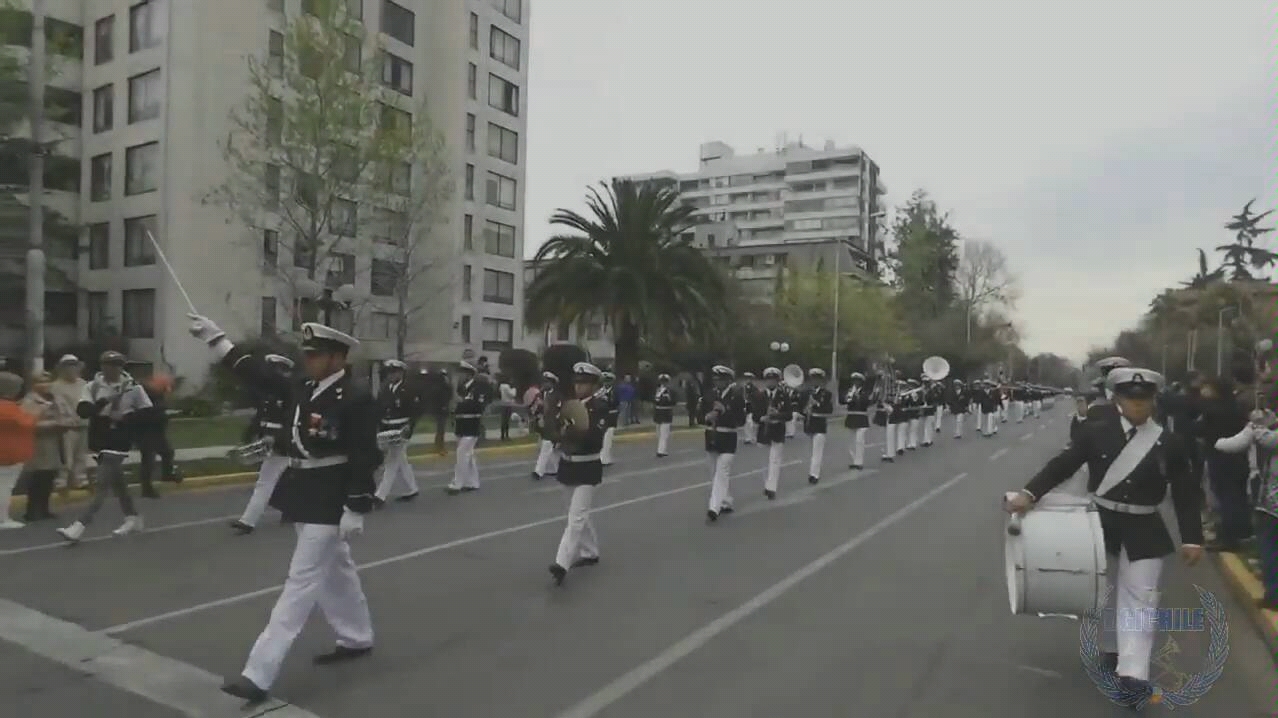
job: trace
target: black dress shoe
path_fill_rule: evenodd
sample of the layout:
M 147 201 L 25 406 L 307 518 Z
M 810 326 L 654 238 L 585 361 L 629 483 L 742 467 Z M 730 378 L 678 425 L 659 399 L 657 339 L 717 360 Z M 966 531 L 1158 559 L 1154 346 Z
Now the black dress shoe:
M 716 522 L 719 517 L 719 512 L 712 510 L 707 510 L 706 514 L 707 518 L 707 521 L 711 523 Z
M 814 485 L 815 485 L 819 482 L 819 478 L 818 478 L 814 476 L 809 476 L 808 479 L 809 484 Z
M 1118 658 L 1118 653 L 1102 652 L 1100 655 L 1100 668 L 1103 673 L 1113 674 L 1117 672 Z
M 234 679 L 227 680 L 221 687 L 221 691 L 229 695 L 245 700 L 251 705 L 255 705 L 264 702 L 268 697 L 267 691 L 257 686 L 246 678 L 241 676 Z
M 886 463 L 894 463 L 894 457 L 890 456 L 884 456 L 886 457 L 882 457 L 882 461 Z
M 719 512 L 721 514 L 730 514 L 734 513 L 734 508 L 731 506 L 722 506 Z
M 597 555 L 593 557 L 580 557 L 571 564 L 571 568 L 577 568 L 597 565 L 600 559 Z
M 897 453 L 898 456 L 902 456 L 906 453 L 905 449 L 899 449 L 898 448 Z
M 395 501 L 397 502 L 404 503 L 411 502 L 418 498 L 419 492 L 413 492 L 413 493 L 404 495 L 396 498 Z
M 246 535 L 254 532 L 255 528 L 239 520 L 231 521 L 229 525 L 234 532 L 240 535 Z
M 461 493 L 460 489 L 450 487 L 446 487 L 445 490 L 446 494 L 450 496 L 455 496 Z
M 664 453 L 658 453 L 656 454 L 657 458 L 664 458 L 668 457 L 668 454 Z
M 1119 702 L 1123 705 L 1138 710 L 1144 707 L 1154 695 L 1154 685 L 1148 681 L 1125 676 L 1118 676 L 1119 694 Z
M 764 496 L 769 500 L 775 500 L 777 495 L 775 491 L 764 489 Z
M 470 492 L 479 491 L 478 487 L 464 487 L 459 490 L 462 492 Z
M 372 651 L 372 647 L 354 648 L 337 645 L 333 651 L 315 656 L 313 660 L 315 665 L 329 665 L 352 660 L 369 655 Z
M 536 481 L 540 480 L 544 477 L 543 476 L 535 471 L 531 472 L 531 478 Z
M 568 570 L 556 563 L 549 565 L 548 569 L 555 582 L 556 586 L 561 586 L 566 578 Z

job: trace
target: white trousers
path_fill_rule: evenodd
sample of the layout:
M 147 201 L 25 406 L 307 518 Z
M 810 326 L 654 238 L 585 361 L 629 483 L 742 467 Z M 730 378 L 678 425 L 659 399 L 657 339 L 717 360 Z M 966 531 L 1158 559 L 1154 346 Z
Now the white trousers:
M 479 472 L 475 451 L 478 437 L 471 436 L 457 437 L 456 458 L 454 476 L 448 488 L 456 490 L 467 488 L 475 489 L 479 488 Z
M 1042 400 L 1034 400 L 1031 405 L 1031 411 L 1033 416 L 1037 418 L 1040 414 L 1042 409 Z
M 964 427 L 965 414 L 954 414 L 954 439 L 962 438 Z
M 1005 402 L 999 406 L 999 417 L 1000 421 L 1004 423 L 1009 420 L 1009 416 L 1010 408 L 1009 403 Z
M 1158 609 L 1160 593 L 1158 587 L 1164 559 L 1160 558 L 1129 561 L 1125 549 L 1120 556 L 1108 556 L 1107 582 L 1110 589 L 1106 610 L 1106 618 L 1101 643 L 1101 651 L 1118 653 L 1117 675 L 1149 681 L 1150 663 L 1156 638 L 1158 621 L 1152 614 Z
M 780 442 L 774 442 L 769 447 L 767 467 L 765 478 L 765 490 L 776 492 L 778 488 L 779 481 L 784 454 L 784 444 Z
M 605 466 L 609 465 L 613 463 L 613 446 L 616 429 L 612 427 L 606 429 L 603 439 L 602 447 L 600 451 L 600 457 L 601 463 Z
M 249 500 L 239 521 L 247 526 L 255 527 L 269 504 L 269 500 L 279 479 L 288 466 L 288 457 L 272 455 L 264 459 L 259 469 L 259 473 Z
M 747 444 L 754 444 L 757 440 L 757 436 L 758 426 L 751 414 L 747 413 L 743 429 L 743 441 Z
M 883 458 L 891 458 L 895 456 L 897 443 L 896 438 L 897 433 L 896 429 L 896 425 L 888 423 L 885 429 L 885 434 Z
M 996 433 L 998 429 L 997 422 L 997 412 L 981 413 L 981 420 L 982 426 L 981 430 L 983 434 L 988 436 Z
M 896 448 L 898 452 L 908 448 L 909 432 L 909 422 L 907 421 L 895 425 L 896 437 Z
M 919 444 L 921 424 L 921 420 L 917 418 L 909 419 L 908 428 L 908 442 L 906 446 L 910 449 L 916 449 Z
M 785 423 L 785 438 L 794 438 L 797 434 L 797 426 L 798 420 L 792 417 L 790 420 Z
M 349 648 L 372 647 L 374 636 L 368 606 L 348 543 L 341 539 L 337 525 L 296 524 L 297 541 L 283 590 L 274 607 L 267 625 L 254 644 L 241 675 L 260 688 L 269 689 L 276 679 L 281 665 L 291 645 L 303 628 L 313 608 L 317 605 L 336 636 L 338 645 Z
M 669 452 L 669 444 L 672 431 L 672 423 L 662 423 L 657 425 L 657 446 L 656 453 L 659 455 L 667 455 Z
M 382 470 L 382 476 L 376 493 L 376 497 L 384 501 L 390 496 L 399 480 L 403 482 L 407 489 L 405 495 L 414 495 L 420 492 L 415 478 L 415 474 L 408 457 L 408 444 L 404 443 L 390 446 L 386 449 Z
M 935 432 L 938 433 L 941 431 L 942 421 L 945 411 L 944 405 L 936 407 L 934 424 Z
M 593 502 L 594 486 L 575 486 L 571 490 L 567 521 L 556 555 L 555 563 L 564 568 L 570 568 L 575 561 L 582 558 L 597 558 L 599 554 L 598 542 L 590 514 Z
M 534 473 L 541 477 L 549 475 L 557 474 L 559 466 L 559 454 L 555 449 L 553 442 L 543 439 L 539 445 L 539 450 L 534 469 Z
M 866 439 L 868 432 L 867 428 L 852 429 L 852 441 L 849 448 L 850 458 L 850 463 L 856 467 L 863 467 L 865 454 L 866 443 Z
M 933 435 L 936 431 L 936 418 L 935 413 L 929 411 L 923 419 L 923 425 L 921 443 L 925 446 L 933 444 Z
M 731 507 L 733 502 L 730 490 L 730 482 L 732 466 L 735 454 L 727 453 L 709 453 L 712 473 L 712 485 L 708 507 L 710 511 L 718 512 L 726 507 Z
M 1014 401 L 1011 407 L 1013 417 L 1016 423 L 1021 423 L 1024 421 L 1026 413 L 1026 407 L 1024 401 Z
M 23 464 L 14 464 L 16 465 L 0 466 L 0 524 L 10 520 L 9 508 L 13 491 L 17 484 L 23 468 Z
M 820 478 L 825 448 L 827 437 L 827 433 L 816 433 L 811 436 L 811 453 L 808 477 Z

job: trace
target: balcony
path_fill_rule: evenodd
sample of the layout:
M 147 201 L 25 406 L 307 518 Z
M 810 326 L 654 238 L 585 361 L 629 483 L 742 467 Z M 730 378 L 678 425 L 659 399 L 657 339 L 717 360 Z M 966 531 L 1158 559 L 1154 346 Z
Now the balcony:
M 787 172 L 786 183 L 792 185 L 798 183 L 811 182 L 852 177 L 860 177 L 861 169 L 856 166 L 839 166 L 823 170 L 813 171 Z

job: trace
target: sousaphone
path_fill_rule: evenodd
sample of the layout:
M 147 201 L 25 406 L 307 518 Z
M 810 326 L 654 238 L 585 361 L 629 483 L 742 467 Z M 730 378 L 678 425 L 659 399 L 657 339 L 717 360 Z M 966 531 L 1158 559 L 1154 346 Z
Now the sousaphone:
M 922 372 L 925 377 L 932 381 L 940 381 L 946 378 L 949 374 L 951 370 L 949 362 L 944 358 L 940 356 L 931 356 L 924 360 L 922 367 Z
M 782 371 L 783 381 L 787 386 L 793 389 L 798 389 L 805 383 L 804 373 L 801 367 L 796 364 L 789 364 Z

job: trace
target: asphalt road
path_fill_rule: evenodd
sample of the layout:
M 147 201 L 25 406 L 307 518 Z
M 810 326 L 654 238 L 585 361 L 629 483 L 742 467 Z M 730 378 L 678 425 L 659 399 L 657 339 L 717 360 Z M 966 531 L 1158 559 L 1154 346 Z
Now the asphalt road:
M 1004 426 L 995 439 L 938 437 L 938 444 L 882 465 L 874 447 L 865 472 L 847 471 L 847 433 L 840 429 L 830 437 L 821 485 L 806 485 L 807 440 L 790 442 L 779 499 L 771 503 L 761 496 L 765 450 L 744 446 L 735 465 L 737 513 L 707 526 L 708 469 L 698 433 L 677 435 L 672 457 L 656 460 L 651 438 L 617 444 L 619 461 L 596 496 L 602 562 L 574 572 L 556 589 L 546 571 L 557 545 L 568 496 L 557 484 L 530 480 L 531 450 L 483 457 L 481 492 L 452 498 L 443 495 L 444 466 L 422 466 L 425 494 L 416 504 L 395 504 L 370 518 L 367 533 L 354 545 L 379 635 L 371 658 L 324 670 L 310 665 L 309 655 L 328 649 L 332 639 L 318 614 L 297 642 L 273 692 L 291 706 L 267 705 L 278 718 L 518 717 L 523 718 L 779 717 L 954 718 L 1066 718 L 1129 715 L 1099 694 L 1080 667 L 1077 622 L 1008 615 L 999 500 L 1061 447 L 1067 430 L 1064 406 L 1044 418 Z M 267 518 L 253 536 L 232 536 L 224 523 L 242 509 L 247 487 L 174 494 L 144 504 L 149 532 L 125 539 L 88 540 L 76 548 L 60 547 L 48 524 L 0 534 L 0 693 L 17 714 L 72 718 L 92 704 L 95 718 L 248 715 L 216 692 L 217 676 L 236 673 L 268 615 L 292 550 L 292 531 Z M 1278 700 L 1273 663 L 1208 564 L 1190 570 L 1176 564 L 1166 572 L 1163 605 L 1196 607 L 1195 582 L 1226 600 L 1233 637 L 1228 665 L 1211 692 L 1180 715 L 1240 718 L 1272 715 Z M 1205 642 L 1201 634 L 1176 634 L 1178 670 L 1197 671 Z M 117 509 L 108 506 L 89 535 L 103 536 L 118 523 Z

